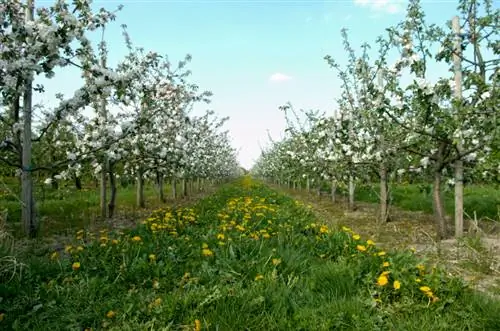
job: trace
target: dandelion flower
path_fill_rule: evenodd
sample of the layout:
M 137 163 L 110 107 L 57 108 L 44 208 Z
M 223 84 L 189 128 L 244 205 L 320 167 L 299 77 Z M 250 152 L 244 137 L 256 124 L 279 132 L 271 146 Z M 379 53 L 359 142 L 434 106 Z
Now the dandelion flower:
M 367 245 L 372 246 L 376 245 L 375 244 L 374 241 L 373 241 L 370 239 L 367 240 Z
M 329 233 L 329 230 L 327 226 L 326 225 L 322 225 L 320 228 L 320 233 L 325 234 Z
M 419 288 L 421 290 L 419 291 L 425 292 L 429 292 L 431 291 L 430 287 L 426 286 L 423 286 Z
M 72 269 L 75 271 L 79 270 L 81 266 L 80 262 L 74 262 L 72 265 Z
M 356 248 L 358 251 L 363 252 L 367 250 L 366 246 L 362 245 L 357 245 Z
M 142 241 L 142 238 L 139 236 L 135 236 L 131 239 L 133 240 L 131 241 L 138 242 Z
M 383 263 L 383 267 L 389 267 L 390 265 L 390 263 L 386 261 L 384 262 Z
M 156 260 L 156 255 L 154 254 L 150 254 L 149 257 L 149 261 L 151 262 L 155 262 Z
M 377 284 L 380 286 L 384 286 L 388 284 L 388 278 L 387 276 L 382 274 L 382 275 L 379 276 L 377 280 Z
M 342 230 L 345 232 L 352 232 L 352 231 L 349 227 L 343 226 L 342 225 Z
M 360 240 L 360 238 L 361 238 L 359 234 L 356 234 L 352 235 L 352 238 L 355 240 Z
M 201 324 L 200 320 L 197 319 L 194 321 L 195 327 L 194 326 L 195 331 L 201 331 Z
M 401 283 L 397 280 L 393 282 L 393 286 L 395 290 L 399 290 L 401 286 Z
M 204 256 L 208 256 L 206 257 L 212 256 L 214 255 L 213 251 L 209 250 L 211 249 L 205 248 L 203 249 L 202 250 L 202 255 Z
M 381 251 L 376 254 L 379 256 L 385 256 L 386 254 L 386 252 L 385 251 Z
M 115 312 L 111 310 L 112 311 L 108 311 L 106 315 L 106 317 L 110 319 L 115 317 L 116 315 L 116 313 Z
M 255 277 L 255 281 L 258 281 L 264 279 L 264 276 L 259 274 Z
M 281 263 L 281 259 L 273 258 L 272 261 L 273 265 L 275 265 L 275 266 L 280 264 Z

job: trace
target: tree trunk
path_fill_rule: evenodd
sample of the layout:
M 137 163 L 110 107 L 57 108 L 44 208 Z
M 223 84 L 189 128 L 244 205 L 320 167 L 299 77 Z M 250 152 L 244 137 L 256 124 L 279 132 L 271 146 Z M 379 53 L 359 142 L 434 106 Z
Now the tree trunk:
M 187 196 L 187 182 L 185 178 L 182 178 L 182 196 L 185 197 Z
M 355 207 L 354 199 L 355 187 L 354 178 L 351 174 L 351 176 L 349 176 L 348 190 L 349 197 L 348 195 L 348 210 L 350 211 L 354 211 Z
M 115 209 L 116 205 L 116 195 L 117 191 L 116 178 L 113 167 L 110 163 L 109 170 L 109 180 L 111 192 L 110 193 L 110 197 L 108 205 L 108 217 L 111 218 L 114 216 Z
M 335 203 L 336 201 L 336 187 L 337 185 L 336 180 L 332 180 L 331 185 L 331 199 L 332 203 Z
M 35 203 L 33 193 L 32 164 L 31 166 L 32 157 L 32 78 L 33 74 L 31 72 L 24 82 L 23 111 L 23 128 L 22 151 L 22 187 L 21 191 L 22 199 L 22 216 L 24 231 L 27 236 L 31 238 L 36 237 L 38 230 L 38 225 L 35 213 Z M 26 12 L 26 21 L 32 21 L 34 14 L 34 5 L 33 0 L 28 0 Z
M 177 182 L 175 177 L 176 176 L 172 177 L 171 186 L 172 184 L 172 195 L 173 199 L 176 199 L 177 197 Z
M 463 203 L 464 189 L 463 184 L 464 170 L 463 161 L 460 159 L 455 162 L 455 218 L 455 237 L 459 237 L 463 236 Z M 452 18 L 452 27 L 456 35 L 454 49 L 455 47 L 455 53 L 453 54 L 454 66 L 455 90 L 455 97 L 458 101 L 462 99 L 462 68 L 461 64 L 462 42 L 460 36 L 460 24 L 458 15 Z M 460 133 L 457 145 L 457 152 L 461 153 L 463 149 L 462 142 L 462 137 Z M 460 108 L 455 111 L 459 112 Z M 475 35 L 475 31 L 473 31 L 473 35 Z M 475 13 L 475 6 L 474 8 L 474 15 Z M 472 18 L 473 21 L 476 18 Z
M 387 168 L 384 162 L 382 162 L 380 166 L 379 174 L 380 176 L 380 222 L 385 224 L 388 220 L 388 207 L 389 203 L 388 194 L 388 173 Z
M 101 172 L 100 185 L 100 201 L 101 217 L 104 221 L 107 217 L 107 169 L 106 171 L 107 165 L 107 164 L 106 160 L 103 164 Z
M 447 234 L 446 222 L 445 218 L 445 214 L 442 196 L 441 193 L 441 171 L 437 170 L 434 174 L 433 191 L 433 206 L 435 218 L 435 222 L 437 239 L 440 240 L 446 238 Z
M 52 189 L 57 190 L 59 187 L 58 181 L 53 177 L 55 176 L 52 176 L 52 178 L 51 185 Z
M 81 190 L 82 188 L 81 178 L 78 176 L 74 176 L 74 179 L 75 187 L 77 190 Z
M 144 175 L 141 168 L 140 170 L 139 168 L 137 175 L 137 183 L 136 202 L 138 207 L 141 208 L 145 208 L 144 189 Z
M 164 188 L 164 179 L 162 174 L 158 172 L 157 173 L 157 182 L 159 193 L 160 200 L 161 202 L 165 202 L 166 201 L 165 197 Z

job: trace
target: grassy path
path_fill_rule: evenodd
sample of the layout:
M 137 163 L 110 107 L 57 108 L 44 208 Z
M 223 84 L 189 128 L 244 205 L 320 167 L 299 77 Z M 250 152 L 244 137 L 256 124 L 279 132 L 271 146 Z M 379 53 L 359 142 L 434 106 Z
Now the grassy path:
M 471 290 L 459 279 L 448 277 L 440 270 L 421 262 L 410 250 L 388 252 L 348 228 L 341 229 L 321 223 L 309 207 L 245 177 L 189 207 L 157 210 L 134 229 L 102 230 L 98 233 L 78 231 L 62 253 L 52 252 L 42 257 L 17 256 L 17 261 L 25 265 L 24 270 L 12 269 L 15 253 L 2 252 L 0 266 L 0 328 L 6 330 L 284 330 L 500 330 L 500 302 L 492 300 Z

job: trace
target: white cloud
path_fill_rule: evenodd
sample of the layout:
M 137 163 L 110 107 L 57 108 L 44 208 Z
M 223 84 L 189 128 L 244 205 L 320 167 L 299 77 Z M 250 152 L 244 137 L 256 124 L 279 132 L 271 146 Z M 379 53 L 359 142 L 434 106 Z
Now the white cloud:
M 370 9 L 376 12 L 383 12 L 391 14 L 395 14 L 401 12 L 403 8 L 404 1 L 398 0 L 353 0 L 355 5 L 361 7 L 365 7 Z
M 291 80 L 292 78 L 291 76 L 281 73 L 273 73 L 269 78 L 270 81 L 275 82 L 281 82 Z
M 352 15 L 348 14 L 350 15 L 345 16 L 344 19 L 345 21 L 349 21 L 352 17 Z

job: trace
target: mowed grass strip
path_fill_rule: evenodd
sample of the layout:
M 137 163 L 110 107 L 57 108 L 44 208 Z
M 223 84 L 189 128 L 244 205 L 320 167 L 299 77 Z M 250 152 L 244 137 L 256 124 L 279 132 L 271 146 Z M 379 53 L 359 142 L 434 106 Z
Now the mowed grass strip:
M 80 229 L 63 251 L 47 252 L 42 256 L 18 255 L 7 247 L 3 247 L 0 263 L 0 328 L 8 330 L 333 330 L 500 330 L 500 303 L 474 292 L 460 279 L 447 277 L 439 268 L 419 261 L 411 251 L 385 252 L 368 238 L 363 238 L 349 228 L 334 229 L 318 223 L 309 208 L 247 177 L 238 181 L 224 186 L 211 196 L 188 208 L 158 209 L 134 230 L 89 232 Z

